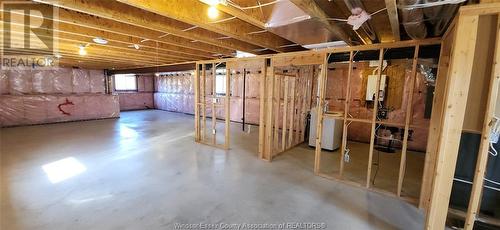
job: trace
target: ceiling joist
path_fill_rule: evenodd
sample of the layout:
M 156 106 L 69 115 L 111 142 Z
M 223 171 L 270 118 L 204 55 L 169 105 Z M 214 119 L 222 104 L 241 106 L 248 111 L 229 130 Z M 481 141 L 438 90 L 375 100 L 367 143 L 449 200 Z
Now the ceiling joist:
M 160 32 L 181 37 L 216 46 L 226 49 L 235 50 L 239 50 L 247 52 L 255 53 L 254 49 L 258 49 L 261 47 L 233 39 L 216 39 L 223 35 L 217 33 L 205 30 L 196 29 L 184 31 L 186 29 L 192 27 L 192 25 L 172 19 L 128 5 L 119 2 L 95 0 L 35 0 L 35 1 L 55 6 L 112 20 L 123 23 L 148 29 L 152 29 Z

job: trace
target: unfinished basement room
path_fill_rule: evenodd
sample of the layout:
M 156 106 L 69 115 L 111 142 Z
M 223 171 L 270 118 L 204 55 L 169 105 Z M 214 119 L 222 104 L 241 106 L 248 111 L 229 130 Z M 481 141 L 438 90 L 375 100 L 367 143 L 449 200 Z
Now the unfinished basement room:
M 500 229 L 500 3 L 496 0 L 0 0 L 1 19 L 0 94 L 0 230 L 133 229 L 231 229 L 246 230 L 269 229 L 372 229 L 437 230 L 448 229 L 483 230 Z

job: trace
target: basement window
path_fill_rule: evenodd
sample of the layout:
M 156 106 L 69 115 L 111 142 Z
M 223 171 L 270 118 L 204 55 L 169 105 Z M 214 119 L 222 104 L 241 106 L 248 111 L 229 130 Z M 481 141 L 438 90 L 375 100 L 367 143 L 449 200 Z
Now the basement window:
M 114 77 L 114 83 L 115 91 L 137 91 L 137 78 L 135 75 L 131 74 L 116 74 Z

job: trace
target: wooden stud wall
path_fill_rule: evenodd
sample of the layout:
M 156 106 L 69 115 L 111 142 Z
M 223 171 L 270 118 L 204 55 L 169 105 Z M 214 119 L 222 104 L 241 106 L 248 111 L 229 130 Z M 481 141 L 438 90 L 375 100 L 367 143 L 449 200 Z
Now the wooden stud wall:
M 203 78 L 205 64 L 216 62 L 226 62 L 229 68 L 237 68 L 250 61 L 260 63 L 265 66 L 260 77 L 262 83 L 259 90 L 261 96 L 260 98 L 259 157 L 264 160 L 270 161 L 277 155 L 304 141 L 304 124 L 305 115 L 317 97 L 315 107 L 323 108 L 325 97 L 328 53 L 343 53 L 348 52 L 350 57 L 349 68 L 349 76 L 352 74 L 353 60 L 356 51 L 378 50 L 379 54 L 379 65 L 382 65 L 384 51 L 387 49 L 409 47 L 415 47 L 412 69 L 411 84 L 414 84 L 419 47 L 426 45 L 441 44 L 440 39 L 429 39 L 420 41 L 407 41 L 385 44 L 381 44 L 336 48 L 314 51 L 309 51 L 260 56 L 249 58 L 233 59 L 224 59 L 208 61 L 201 61 L 197 63 L 201 69 L 201 78 Z M 321 174 L 319 169 L 321 154 L 321 139 L 322 121 L 325 116 L 331 116 L 331 114 L 324 114 L 321 108 L 317 118 L 317 132 L 314 171 L 317 175 L 346 182 L 342 178 L 343 165 L 341 161 L 341 171 L 339 177 L 334 178 Z M 375 125 L 378 123 L 390 125 L 390 122 L 383 122 L 376 119 L 376 107 L 373 115 L 369 119 L 349 118 L 346 113 L 336 119 L 359 122 L 371 125 L 371 134 L 370 155 L 373 155 Z M 383 192 L 395 197 L 406 198 L 401 197 L 401 189 L 403 182 L 406 160 L 407 141 L 409 134 L 404 133 L 404 146 L 400 163 L 396 193 Z M 312 91 L 312 84 L 308 86 L 314 79 L 313 74 L 305 75 L 301 72 L 306 69 L 310 72 L 317 72 L 319 68 L 319 95 Z M 411 125 L 412 102 L 409 102 L 405 108 L 407 114 L 404 124 L 406 131 Z M 368 168 L 366 182 L 362 187 L 379 192 L 381 191 L 370 186 L 370 171 Z M 346 94 L 345 112 L 349 107 L 350 89 Z M 434 110 L 439 111 L 444 104 L 434 103 Z M 346 145 L 347 135 L 342 136 L 342 146 Z M 286 68 L 295 70 L 284 73 L 277 71 Z M 382 72 L 378 71 L 377 84 L 379 84 Z M 344 121 L 343 129 L 345 134 L 347 129 Z M 307 88 L 308 90 L 301 91 L 297 88 Z M 351 85 L 350 76 L 347 85 Z M 342 147 L 342 156 L 346 153 Z M 201 87 L 203 80 L 197 84 Z M 197 126 L 201 128 L 202 124 Z
M 265 92 L 265 98 L 260 101 L 265 101 L 265 105 L 261 106 L 262 111 L 261 114 L 265 114 L 265 118 L 261 118 L 264 122 L 266 128 L 260 128 L 265 134 L 261 134 L 265 143 L 262 143 L 263 147 L 263 152 L 260 159 L 271 161 L 274 157 L 303 142 L 305 137 L 305 123 L 306 116 L 311 107 L 310 100 L 315 65 L 295 65 L 302 57 L 294 58 L 287 57 L 285 58 L 271 58 L 271 65 L 267 71 L 267 83 L 261 91 Z M 314 61 L 308 60 L 308 64 L 314 63 Z M 296 63 L 287 66 L 285 63 Z M 319 61 L 324 59 L 315 59 Z
M 457 20 L 451 26 L 451 32 L 446 33 L 444 37 L 445 42 L 441 48 L 442 55 L 440 59 L 437 82 L 429 131 L 429 137 L 419 207 L 426 209 L 426 229 L 442 229 L 445 223 L 460 138 L 466 107 L 467 97 L 472 70 L 470 63 L 473 63 L 476 45 L 479 15 L 496 14 L 500 13 L 500 4 L 493 3 L 462 7 Z M 303 133 L 293 133 L 294 127 L 302 129 L 304 112 L 308 101 L 312 102 L 313 95 L 309 92 L 299 93 L 295 92 L 298 84 L 303 85 L 295 79 L 302 79 L 300 73 L 288 74 L 276 74 L 275 67 L 302 65 L 322 65 L 319 80 L 319 91 L 317 107 L 322 108 L 324 103 L 327 59 L 329 53 L 350 52 L 349 76 L 352 72 L 353 51 L 379 50 L 381 63 L 385 49 L 405 47 L 415 47 L 410 85 L 415 85 L 415 75 L 419 48 L 425 45 L 440 44 L 440 39 L 428 39 L 420 41 L 407 41 L 384 44 L 378 44 L 327 49 L 318 51 L 308 51 L 267 55 L 244 59 L 224 59 L 214 62 L 231 61 L 237 63 L 243 60 L 257 60 L 261 62 L 271 59 L 270 65 L 266 65 L 260 78 L 263 83 L 259 91 L 261 95 L 259 138 L 259 158 L 270 161 L 278 153 L 292 147 L 296 136 L 303 142 Z M 468 212 L 466 229 L 471 229 L 476 218 L 482 189 L 482 180 L 487 162 L 487 141 L 490 121 L 495 107 L 496 98 L 492 99 L 498 91 L 499 71 L 498 54 L 495 57 L 495 66 L 489 86 L 488 101 L 482 129 L 483 141 L 477 166 L 474 185 Z M 400 197 L 405 172 L 406 154 L 408 146 L 408 130 L 411 125 L 412 104 L 410 100 L 406 108 L 405 130 L 397 186 L 396 197 Z M 317 118 L 317 134 L 314 172 L 318 175 L 328 177 L 319 173 L 321 150 L 322 117 L 329 116 L 320 109 Z M 375 114 L 370 120 L 348 117 L 345 112 L 342 117 L 336 118 L 346 121 L 354 121 L 371 124 L 370 160 L 373 154 L 373 145 L 374 127 L 377 120 Z M 201 79 L 196 83 L 200 88 L 204 84 L 205 64 L 215 61 L 198 61 L 201 66 Z M 368 169 L 365 188 L 370 189 L 370 169 Z M 349 108 L 350 91 L 347 91 L 345 109 Z M 311 99 L 291 100 L 291 97 L 304 98 L 304 94 Z M 346 146 L 347 138 L 345 134 L 342 139 L 342 146 Z M 197 123 L 195 127 L 203 130 L 203 122 Z M 196 137 L 203 140 L 203 132 L 197 132 Z M 289 112 L 293 107 L 299 108 L 301 112 Z M 342 179 L 343 165 L 341 161 L 340 177 L 334 179 Z M 201 110 L 201 121 L 204 121 L 204 111 Z M 498 53 L 498 35 L 497 34 L 496 53 Z M 280 136 L 280 125 L 285 135 Z M 377 86 L 379 83 L 381 73 L 379 70 Z M 283 110 L 279 109 L 283 97 Z M 205 97 L 202 92 L 198 92 L 199 97 Z M 207 105 L 201 102 L 199 109 Z M 347 128 L 344 121 L 344 134 Z M 342 148 L 341 155 L 346 154 Z M 279 116 L 284 118 L 280 123 Z
M 475 220 L 478 218 L 484 177 L 489 152 L 489 140 L 492 117 L 496 108 L 500 74 L 499 60 L 500 28 L 499 18 L 500 14 L 500 3 L 493 3 L 461 7 L 455 25 L 445 36 L 446 46 L 443 46 L 445 56 L 439 65 L 445 67 L 439 71 L 446 70 L 447 78 L 444 89 L 436 88 L 441 97 L 435 99 L 434 104 L 441 103 L 446 106 L 436 114 L 437 118 L 431 124 L 431 128 L 429 147 L 434 155 L 427 155 L 425 176 L 427 180 L 426 187 L 422 187 L 423 195 L 428 196 L 425 200 L 421 200 L 420 206 L 426 209 L 425 229 L 444 229 L 449 209 L 449 203 L 457 159 L 460 140 L 462 132 L 478 132 L 469 128 L 477 129 L 476 121 L 482 121 L 481 139 L 473 184 L 468 207 L 464 229 L 473 229 Z M 476 79 L 471 82 L 473 77 L 478 79 L 477 84 L 483 84 L 481 78 L 489 78 L 487 87 L 482 87 L 478 93 L 474 92 Z M 487 28 L 490 23 L 482 19 L 495 17 L 495 23 Z M 494 45 L 487 48 L 489 42 L 485 40 L 491 38 Z M 493 65 L 488 65 L 488 58 L 493 58 Z M 485 102 L 483 109 L 478 104 Z M 483 92 L 487 95 L 485 99 L 481 96 Z M 494 56 L 487 53 L 494 51 Z M 447 61 L 449 55 L 449 68 Z
M 230 79 L 228 70 L 226 66 L 226 78 L 225 82 L 226 86 L 226 91 L 224 97 L 217 96 L 216 89 L 216 67 L 224 62 L 212 62 L 210 63 L 196 63 L 195 79 L 194 83 L 195 89 L 195 141 L 204 144 L 228 150 L 230 146 L 230 85 Z M 224 126 L 223 137 L 224 143 L 222 144 L 217 143 L 218 132 L 217 131 L 217 111 L 223 108 L 224 116 Z M 211 125 L 209 130 L 207 128 L 207 108 L 210 108 Z M 208 79 L 207 72 L 211 77 L 211 85 L 207 85 Z M 210 89 L 210 95 L 207 96 L 207 89 Z M 207 131 L 210 131 L 211 135 L 206 135 Z

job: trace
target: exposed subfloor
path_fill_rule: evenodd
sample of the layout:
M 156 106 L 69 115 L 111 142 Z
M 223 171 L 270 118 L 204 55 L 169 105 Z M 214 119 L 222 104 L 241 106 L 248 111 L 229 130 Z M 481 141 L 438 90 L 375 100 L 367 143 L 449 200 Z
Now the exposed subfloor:
M 194 124 L 192 116 L 156 110 L 144 111 L 122 112 L 120 119 L 89 121 L 0 129 L 1 159 L 1 229 L 173 229 L 176 223 L 192 224 L 203 223 L 262 223 L 309 222 L 326 223 L 328 229 L 422 229 L 424 220 L 422 212 L 410 204 L 394 198 L 319 177 L 313 174 L 305 155 L 302 161 L 294 154 L 283 154 L 271 163 L 257 159 L 258 128 L 253 126 L 250 133 L 241 132 L 241 124 L 232 124 L 231 131 L 232 150 L 226 151 L 194 143 Z

